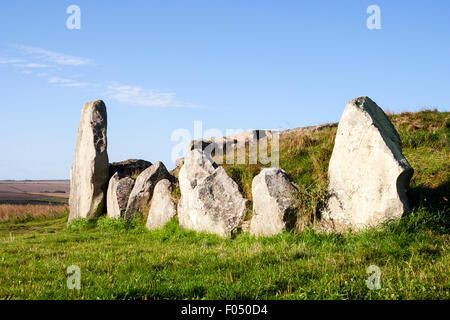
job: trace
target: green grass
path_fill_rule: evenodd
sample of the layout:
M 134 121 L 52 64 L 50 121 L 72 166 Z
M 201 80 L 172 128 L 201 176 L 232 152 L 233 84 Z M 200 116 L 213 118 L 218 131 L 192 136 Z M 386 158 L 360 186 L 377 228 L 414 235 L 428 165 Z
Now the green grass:
M 381 230 L 370 230 L 355 234 L 319 234 L 308 228 L 301 233 L 285 233 L 267 238 L 255 238 L 243 233 L 230 241 L 213 235 L 182 230 L 174 219 L 162 229 L 148 232 L 139 220 L 132 223 L 101 218 L 97 222 L 77 221 L 67 228 L 66 218 L 22 223 L 3 223 L 0 227 L 0 297 L 7 299 L 371 299 L 450 299 L 450 278 L 448 272 L 450 266 L 448 229 L 443 231 L 439 219 L 431 218 L 425 209 L 421 209 L 402 220 L 400 224 L 390 223 Z M 364 282 L 368 277 L 366 270 L 369 265 L 376 265 L 381 268 L 381 290 L 369 290 Z M 81 291 L 68 290 L 66 268 L 71 265 L 78 265 L 81 271 Z
M 67 227 L 67 216 L 55 219 L 13 220 L 0 223 L 0 298 L 5 299 L 450 299 L 450 226 L 448 201 L 449 191 L 449 113 L 425 112 L 394 115 L 391 118 L 404 143 L 404 154 L 415 170 L 409 192 L 412 208 L 400 221 L 391 221 L 379 228 L 356 233 L 340 234 L 320 234 L 311 228 L 311 222 L 323 205 L 327 183 L 327 168 L 333 145 L 336 126 L 330 126 L 312 134 L 292 136 L 280 142 L 281 166 L 302 188 L 300 202 L 302 210 L 296 232 L 286 233 L 267 238 L 256 238 L 242 233 L 231 239 L 223 239 L 213 235 L 182 230 L 175 219 L 161 229 L 148 232 L 141 219 L 135 218 L 130 221 L 114 220 L 102 217 L 96 221 L 76 220 Z M 251 180 L 259 171 L 262 165 L 244 166 L 226 166 L 227 171 L 247 196 L 251 195 Z M 369 290 L 365 282 L 369 275 L 365 272 L 370 265 L 377 265 L 381 270 L 381 290 Z M 81 290 L 68 290 L 66 270 L 72 264 L 81 268 Z
M 450 144 L 449 140 L 450 126 L 450 113 L 427 110 L 415 113 L 407 112 L 389 116 L 400 135 L 403 147 L 403 153 L 415 171 L 414 175 L 410 183 L 409 196 L 412 207 L 424 206 L 432 211 L 438 210 L 449 211 L 448 198 L 450 194 Z M 332 124 L 312 133 L 293 133 L 280 138 L 280 166 L 300 186 L 299 207 L 297 231 L 301 231 L 306 226 L 312 225 L 326 203 L 326 192 L 328 185 L 327 171 L 334 144 L 334 140 L 337 129 L 337 124 Z M 247 199 L 251 199 L 251 185 L 253 177 L 258 174 L 263 165 L 223 165 L 227 172 L 237 183 Z

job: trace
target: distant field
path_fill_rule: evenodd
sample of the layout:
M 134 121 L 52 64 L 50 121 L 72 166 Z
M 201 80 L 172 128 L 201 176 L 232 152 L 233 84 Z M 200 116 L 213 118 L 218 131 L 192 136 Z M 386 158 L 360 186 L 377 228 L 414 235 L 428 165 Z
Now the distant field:
M 61 202 L 65 202 L 65 199 L 69 199 L 70 183 L 68 180 L 62 180 L 58 181 L 0 181 L 0 203 L 12 203 L 16 202 L 23 203 L 40 201 Z

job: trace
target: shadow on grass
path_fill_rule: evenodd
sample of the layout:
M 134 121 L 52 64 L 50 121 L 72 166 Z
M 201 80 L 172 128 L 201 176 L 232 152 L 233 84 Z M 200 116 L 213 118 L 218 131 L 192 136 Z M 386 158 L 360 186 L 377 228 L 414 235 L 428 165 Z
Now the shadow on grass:
M 432 188 L 420 186 L 412 186 L 408 191 L 408 196 L 410 203 L 411 211 L 405 214 L 403 219 L 407 223 L 413 223 L 418 229 L 427 228 L 442 233 L 450 234 L 450 207 L 448 202 L 448 198 L 450 194 L 450 180 L 447 181 L 436 188 Z
M 449 206 L 448 197 L 450 197 L 450 180 L 447 181 L 435 188 L 432 188 L 420 186 L 414 186 L 409 188 L 408 194 L 411 208 L 422 206 L 432 211 L 436 210 L 440 211 L 443 210 L 449 211 Z

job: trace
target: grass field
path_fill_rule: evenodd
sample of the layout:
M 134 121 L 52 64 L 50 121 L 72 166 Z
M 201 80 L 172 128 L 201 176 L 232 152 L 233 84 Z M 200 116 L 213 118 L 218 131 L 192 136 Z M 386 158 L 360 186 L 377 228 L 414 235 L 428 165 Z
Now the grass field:
M 12 221 L 23 222 L 36 219 L 43 219 L 47 218 L 49 219 L 53 218 L 60 217 L 67 214 L 68 210 L 68 205 L 63 203 L 53 203 L 51 202 L 46 204 L 44 203 L 34 204 L 30 203 L 26 204 L 17 204 L 13 203 L 7 204 L 0 204 L 0 222 L 7 221 Z
M 180 229 L 174 220 L 161 230 L 148 232 L 139 221 L 134 225 L 102 218 L 96 224 L 80 221 L 66 229 L 66 217 L 52 220 L 40 220 L 23 223 L 5 223 L 0 226 L 0 297 L 7 299 L 236 299 L 450 299 L 450 271 L 449 236 L 439 229 L 434 230 L 426 212 L 419 210 L 400 225 L 387 226 L 381 231 L 371 230 L 363 233 L 344 235 L 323 235 L 308 229 L 299 234 L 285 233 L 274 237 L 258 239 L 242 234 L 231 240 L 225 240 L 213 235 L 201 234 Z M 365 281 L 368 277 L 366 270 L 369 265 L 377 265 L 381 270 L 381 290 L 368 290 Z M 71 265 L 78 265 L 81 271 L 81 291 L 68 290 L 66 268 Z
M 316 132 L 304 134 L 296 133 L 280 141 L 280 164 L 302 188 L 301 205 L 296 232 L 258 239 L 243 233 L 232 239 L 222 239 L 217 236 L 181 230 L 174 219 L 162 229 L 149 232 L 140 217 L 128 222 L 101 218 L 97 221 L 76 220 L 67 227 L 67 213 L 55 218 L 11 219 L 0 223 L 0 298 L 7 299 L 351 299 L 450 299 L 450 269 L 449 162 L 450 148 L 448 138 L 450 123 L 450 113 L 425 111 L 418 113 L 406 113 L 390 116 L 404 143 L 404 154 L 415 170 L 409 194 L 413 210 L 397 222 L 388 222 L 381 228 L 346 234 L 320 234 L 313 229 L 316 216 L 324 204 L 327 179 L 328 161 L 332 151 L 336 126 L 330 126 Z M 253 176 L 259 172 L 260 166 L 226 166 L 228 172 L 248 197 Z M 67 266 L 78 265 L 81 271 L 81 290 L 67 290 Z M 381 289 L 369 290 L 365 282 L 369 275 L 366 270 L 371 264 L 380 267 Z

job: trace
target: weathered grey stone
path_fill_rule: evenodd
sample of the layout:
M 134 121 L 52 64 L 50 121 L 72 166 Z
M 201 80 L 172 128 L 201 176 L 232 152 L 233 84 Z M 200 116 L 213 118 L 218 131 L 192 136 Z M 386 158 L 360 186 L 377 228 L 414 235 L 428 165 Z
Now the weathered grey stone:
M 177 159 L 176 160 L 176 167 L 180 167 L 181 168 L 184 164 L 184 158 L 179 158 Z
M 380 107 L 368 97 L 360 97 L 349 102 L 346 107 L 339 123 L 333 151 L 331 158 L 328 172 L 329 180 L 329 197 L 327 209 L 322 213 L 322 221 L 324 226 L 341 232 L 349 229 L 358 230 L 368 226 L 375 226 L 388 219 L 401 217 L 408 208 L 408 202 L 406 191 L 413 173 L 413 169 L 403 155 L 401 149 L 401 140 L 393 125 Z
M 171 182 L 167 179 L 163 179 L 158 182 L 155 187 L 151 201 L 151 204 L 147 220 L 146 227 L 150 230 L 163 227 L 166 223 L 170 221 L 176 214 L 176 206 L 173 200 L 171 195 L 172 191 L 172 186 Z
M 280 132 L 271 130 L 251 130 L 225 136 L 194 140 L 190 142 L 187 152 L 197 149 L 201 151 L 218 164 L 256 164 L 258 161 L 264 164 L 271 163 L 272 166 L 278 166 L 278 145 Z M 271 145 L 270 158 L 268 149 Z
M 189 145 L 187 150 L 190 151 L 194 150 L 194 148 L 203 151 L 208 148 L 209 149 L 220 148 L 224 150 L 224 153 L 227 147 L 231 148 L 234 144 L 242 143 L 243 145 L 265 138 L 265 137 L 272 138 L 273 131 L 269 130 L 250 130 L 232 134 L 227 136 L 208 138 L 199 139 L 191 141 Z
M 116 219 L 122 217 L 123 213 L 126 209 L 129 197 L 135 183 L 135 182 L 132 178 L 127 176 L 123 177 L 117 171 L 109 181 L 107 195 L 107 213 L 108 217 Z
M 250 233 L 254 235 L 267 236 L 273 235 L 281 232 L 284 230 L 290 230 L 294 228 L 297 217 L 297 202 L 298 188 L 282 169 L 278 168 L 265 168 L 253 179 L 252 184 L 253 210 L 253 214 L 250 225 Z
M 169 171 L 171 172 L 169 173 L 177 179 L 178 179 L 179 173 L 179 172 L 181 168 L 184 164 L 184 158 L 180 158 L 176 159 L 176 166 L 173 170 Z
M 129 198 L 125 214 L 125 218 L 128 219 L 135 213 L 139 213 L 142 214 L 148 205 L 153 193 L 154 188 L 157 182 L 163 179 L 169 179 L 171 182 L 174 178 L 171 176 L 162 162 L 158 162 L 145 169 L 137 178 L 135 184 Z
M 117 171 L 121 178 L 126 176 L 131 177 L 135 175 L 138 175 L 147 168 L 153 164 L 151 162 L 139 159 L 130 159 L 123 161 L 110 163 L 109 170 L 109 175 L 110 179 Z
M 97 101 L 86 103 L 82 110 L 81 117 L 78 129 L 77 139 L 73 162 L 71 170 L 70 207 L 69 222 L 76 218 L 96 218 L 103 213 L 105 200 L 106 186 L 108 179 L 108 168 L 109 164 L 107 150 L 107 116 L 106 107 L 103 101 L 97 99 Z
M 178 204 L 178 211 L 179 223 L 182 227 L 198 231 L 204 231 L 217 234 L 224 237 L 229 237 L 239 226 L 246 209 L 246 201 L 241 194 L 236 183 L 228 176 L 223 168 L 218 166 L 208 157 L 198 149 L 187 152 L 184 164 L 180 171 L 179 180 L 181 194 L 181 198 Z

